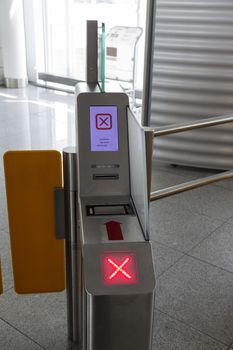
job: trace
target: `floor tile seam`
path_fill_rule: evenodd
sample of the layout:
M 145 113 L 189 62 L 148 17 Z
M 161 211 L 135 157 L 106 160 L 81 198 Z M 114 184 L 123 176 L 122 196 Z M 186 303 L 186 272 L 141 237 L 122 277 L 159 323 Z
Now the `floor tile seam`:
M 158 280 L 162 275 L 163 277 L 163 274 L 167 272 L 173 267 L 181 260 L 183 259 L 183 257 L 187 254 L 182 253 L 184 254 L 179 258 L 171 265 L 165 270 L 159 274 L 157 275 L 156 280 Z
M 188 326 L 190 329 L 195 331 L 203 335 L 207 336 L 218 343 L 223 345 L 225 346 L 229 346 L 229 344 L 223 342 L 223 341 L 213 337 L 213 336 L 208 334 L 208 333 L 202 331 L 192 325 L 189 324 L 178 318 L 174 317 L 174 316 L 167 313 L 163 311 L 157 307 L 155 307 L 155 311 L 157 310 L 163 314 L 174 320 L 179 322 L 186 326 Z M 226 350 L 228 350 L 227 348 Z M 156 296 L 155 297 L 156 299 Z
M 217 181 L 214 183 L 212 183 L 216 186 L 221 186 L 222 188 L 222 182 L 226 181 L 231 180 L 233 179 L 233 176 L 229 177 L 228 178 Z M 216 174 L 216 175 L 230 171 L 232 171 L 233 169 L 229 170 L 222 171 Z M 226 188 L 227 187 L 223 187 L 227 189 L 229 188 L 228 187 Z M 231 190 L 231 189 L 230 187 L 229 190 Z
M 231 350 L 233 346 L 233 342 L 232 342 L 226 350 Z
M 14 290 L 14 286 L 12 286 L 6 289 L 3 289 L 3 294 L 8 293 L 9 291 Z M 3 282 L 4 282 L 4 278 L 3 278 Z M 4 276 L 3 276 L 4 277 Z
M 188 177 L 183 174 L 179 174 L 175 171 L 174 171 L 171 169 L 162 169 L 159 167 L 159 163 L 157 166 L 156 163 L 156 159 L 157 158 L 153 157 L 152 165 L 152 169 L 154 172 L 159 171 L 166 172 L 172 175 L 176 175 L 182 177 L 182 178 L 186 178 Z
M 191 255 L 189 254 L 185 254 L 185 256 L 189 257 L 198 261 L 209 265 L 215 268 L 219 268 L 218 269 L 231 274 L 232 276 L 233 274 L 233 272 L 224 268 L 209 262 L 204 260 L 204 259 L 199 258 Z
M 151 239 L 149 240 L 153 243 L 156 243 L 165 247 L 171 250 L 175 250 L 174 251 L 182 254 L 186 254 L 187 253 L 183 251 L 176 248 L 174 248 L 168 245 L 163 242 L 161 242 L 155 239 Z
M 152 238 L 150 240 L 153 244 L 153 242 L 161 245 L 167 248 L 175 251 L 184 255 L 186 255 L 191 251 L 194 249 L 206 239 L 210 237 L 213 234 L 219 229 L 227 223 L 230 219 L 226 220 L 228 221 L 221 222 L 221 224 L 219 226 L 215 227 L 213 231 L 212 231 L 199 242 L 190 249 L 187 251 L 185 251 L 181 250 L 169 245 Z M 193 212 L 191 211 L 190 211 L 191 213 Z
M 193 213 L 197 215 L 201 216 L 210 220 L 213 220 L 214 219 L 220 222 L 222 223 L 220 225 L 226 221 L 230 219 L 230 218 L 225 219 L 221 218 L 216 218 L 204 213 L 199 212 L 199 211 L 194 209 L 188 208 L 184 205 L 185 210 L 190 213 L 193 214 Z M 196 189 L 191 189 L 194 190 Z M 189 191 L 184 191 L 187 192 Z
M 156 173 L 166 173 L 170 175 L 174 175 L 181 178 L 182 179 L 186 179 L 186 177 L 184 175 L 178 174 L 171 172 L 168 170 L 158 169 L 160 168 L 156 169 L 153 169 L 153 165 L 152 168 L 152 172 L 153 170 L 152 177 L 152 178 L 154 181 L 156 180 L 154 177 L 154 180 L 153 177 L 157 176 L 156 175 Z M 175 185 L 170 185 L 172 186 L 167 186 L 170 187 Z
M 229 220 L 223 222 L 217 227 L 206 236 L 199 242 L 186 252 L 184 253 L 187 255 L 188 255 L 192 252 L 191 251 L 195 249 L 200 245 L 206 240 L 210 238 L 211 236 L 212 235 L 218 230 L 222 228 L 230 219 L 227 219 Z
M 156 277 L 157 280 L 167 272 L 173 267 L 181 260 L 185 257 L 188 257 L 194 259 L 198 261 L 209 265 L 215 268 L 217 268 L 225 272 L 229 273 L 233 275 L 233 272 L 222 267 L 209 262 L 204 260 L 204 259 L 199 258 L 187 253 L 183 253 L 183 255 L 164 271 Z
M 217 182 L 216 183 L 212 183 L 213 186 L 218 187 L 225 188 L 223 189 L 228 190 L 232 192 L 233 191 L 233 187 L 232 189 L 224 186 L 224 185 L 221 184 L 221 181 L 221 180 Z M 225 180 L 222 180 L 222 181 L 226 181 L 232 179 L 233 179 L 233 177 Z
M 233 217 L 233 215 L 227 219 L 224 223 L 227 224 L 231 221 L 232 221 Z
M 233 215 L 227 220 L 228 221 L 229 221 L 233 219 Z
M 231 215 L 230 217 L 225 219 L 221 218 L 216 218 L 212 216 L 208 215 L 205 213 L 203 213 L 194 208 L 191 209 L 186 207 L 185 205 L 181 203 L 180 205 L 181 209 L 183 209 L 192 214 L 199 215 L 210 220 L 214 220 L 213 219 L 220 221 L 222 223 L 226 221 L 227 221 L 233 217 Z M 177 194 L 179 195 L 183 193 L 190 191 L 188 190 L 185 191 L 180 193 L 176 193 L 170 196 L 162 198 L 160 199 L 167 199 L 167 200 L 171 197 L 173 197 L 177 195 Z M 171 204 L 175 206 L 175 203 L 173 203 Z M 196 189 L 194 188 L 195 189 L 191 189 L 191 191 Z M 154 202 L 153 200 L 152 204 Z M 180 209 L 179 210 L 180 212 Z
M 0 317 L 1 322 L 2 321 L 9 326 L 22 335 L 34 343 L 42 349 L 44 350 L 48 350 L 47 349 L 32 338 L 20 330 L 9 322 L 4 319 L 5 318 Z

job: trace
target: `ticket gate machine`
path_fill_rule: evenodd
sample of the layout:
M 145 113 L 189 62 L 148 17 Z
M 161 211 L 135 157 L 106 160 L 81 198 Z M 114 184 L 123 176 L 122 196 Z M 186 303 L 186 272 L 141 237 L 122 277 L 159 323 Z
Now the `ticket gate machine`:
M 151 350 L 154 292 L 155 282 L 149 233 L 148 190 L 146 164 L 146 146 L 145 133 L 136 120 L 130 109 L 127 95 L 121 92 L 101 92 L 97 84 L 80 83 L 77 87 L 76 108 L 77 149 L 63 151 L 63 187 L 62 189 L 61 156 L 58 151 L 9 151 L 4 156 L 6 186 L 15 290 L 19 293 L 61 292 L 65 286 L 65 267 L 66 275 L 68 332 L 69 339 L 76 343 L 79 350 Z M 65 238 L 66 262 L 64 264 L 64 240 Z
M 135 128 L 142 132 L 141 128 L 128 109 L 128 98 L 126 94 L 93 92 L 86 84 L 79 84 L 77 96 L 77 120 L 78 188 L 78 202 L 81 232 L 81 239 L 83 266 L 83 291 L 84 295 L 83 312 L 84 345 L 84 349 L 93 350 L 126 350 L 131 349 L 138 350 L 151 349 L 153 305 L 155 282 L 151 250 L 151 246 L 148 240 L 148 204 L 146 175 L 141 177 L 141 166 L 145 165 L 143 172 L 146 172 L 146 164 L 140 163 L 140 156 L 137 151 L 136 142 L 141 143 L 144 139 L 134 139 L 137 135 Z

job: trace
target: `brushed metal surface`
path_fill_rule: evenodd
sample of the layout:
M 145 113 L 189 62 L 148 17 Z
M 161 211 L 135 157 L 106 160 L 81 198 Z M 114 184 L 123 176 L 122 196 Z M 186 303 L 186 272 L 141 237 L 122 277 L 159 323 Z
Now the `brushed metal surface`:
M 151 102 L 151 126 L 156 128 L 166 125 L 187 122 L 215 116 L 231 114 L 233 109 L 233 2 L 229 0 L 204 0 L 200 1 L 192 0 L 156 0 L 155 40 L 153 76 Z M 156 157 L 167 162 L 172 163 L 222 169 L 229 169 L 233 167 L 233 124 L 228 124 L 161 138 L 155 141 L 155 151 Z
M 144 235 L 137 216 L 135 215 L 125 215 L 103 216 L 105 215 L 95 216 L 91 217 L 86 215 L 86 209 L 87 205 L 93 205 L 105 203 L 107 206 L 108 203 L 121 204 L 127 204 L 130 202 L 130 198 L 118 197 L 109 196 L 105 197 L 98 201 L 95 197 L 87 198 L 83 198 L 80 202 L 80 222 L 82 234 L 82 244 L 101 244 L 108 243 L 109 241 L 106 228 L 106 222 L 113 220 L 120 222 L 123 235 L 124 239 L 124 242 L 144 242 L 145 240 Z
M 85 244 L 83 248 L 85 288 L 87 292 L 87 350 L 151 350 L 153 312 L 154 308 L 154 297 L 155 281 L 151 247 L 150 242 L 120 242 L 100 244 Z M 138 281 L 136 284 L 124 285 L 106 285 L 102 282 L 101 255 L 106 252 L 109 254 L 116 252 L 133 252 L 137 258 Z
M 99 197 L 115 195 L 129 195 L 130 190 L 129 177 L 129 171 L 128 146 L 126 110 L 129 104 L 128 96 L 123 93 L 108 93 L 102 94 L 94 92 L 81 93 L 84 89 L 88 90 L 89 86 L 88 83 L 84 88 L 82 83 L 75 88 L 79 92 L 76 98 L 76 103 L 77 123 L 78 127 L 76 132 L 77 138 L 78 167 L 79 185 L 80 196 L 95 196 Z M 118 134 L 119 150 L 117 151 L 98 152 L 90 150 L 91 141 L 90 124 L 90 106 L 117 106 Z M 118 174 L 119 180 L 115 181 L 95 181 L 93 177 L 95 175 L 114 175 Z M 109 165 L 109 168 L 95 168 L 96 165 Z M 117 168 L 110 168 L 116 164 Z

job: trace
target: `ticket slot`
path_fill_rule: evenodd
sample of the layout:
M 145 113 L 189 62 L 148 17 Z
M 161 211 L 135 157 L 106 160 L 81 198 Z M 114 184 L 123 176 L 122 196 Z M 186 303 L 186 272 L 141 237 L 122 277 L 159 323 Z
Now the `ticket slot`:
M 108 180 L 119 180 L 119 175 L 117 174 L 94 174 L 93 176 L 93 180 L 105 180 L 103 181 Z
M 86 211 L 88 216 L 105 216 L 124 215 L 135 215 L 133 208 L 130 204 L 121 204 L 119 205 L 107 205 L 109 206 L 103 205 L 90 205 L 86 206 Z

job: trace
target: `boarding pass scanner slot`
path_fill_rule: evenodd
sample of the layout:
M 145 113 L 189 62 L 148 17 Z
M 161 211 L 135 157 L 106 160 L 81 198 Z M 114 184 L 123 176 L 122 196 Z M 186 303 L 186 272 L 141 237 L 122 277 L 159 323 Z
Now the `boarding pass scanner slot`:
M 105 180 L 103 181 L 108 180 L 119 180 L 119 175 L 117 174 L 94 174 L 93 176 L 93 180 Z
M 133 207 L 129 204 L 122 204 L 118 205 L 90 205 L 86 206 L 86 211 L 88 216 L 103 216 L 126 215 L 135 215 Z

